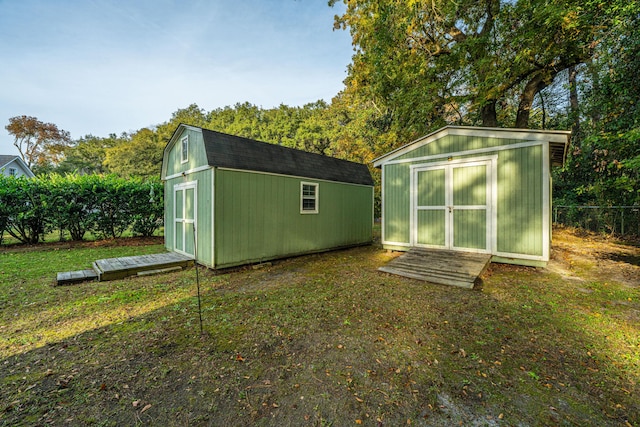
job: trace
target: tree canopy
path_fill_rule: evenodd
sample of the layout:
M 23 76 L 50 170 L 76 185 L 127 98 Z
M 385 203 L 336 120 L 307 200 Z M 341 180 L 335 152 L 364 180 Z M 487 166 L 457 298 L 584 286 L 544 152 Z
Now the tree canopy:
M 551 84 L 560 73 L 590 59 L 610 19 L 608 14 L 619 5 L 615 2 L 568 0 L 529 0 L 525 1 L 477 0 L 413 0 L 409 1 L 345 0 L 346 12 L 336 18 L 336 28 L 350 29 L 355 51 L 347 82 L 347 89 L 374 100 L 387 108 L 399 127 L 419 133 L 449 123 L 526 128 L 530 126 L 529 120 L 535 96 Z
M 57 164 L 63 157 L 65 148 L 70 144 L 70 137 L 69 133 L 58 128 L 55 124 L 43 122 L 34 117 L 23 115 L 10 118 L 9 123 L 5 128 L 14 138 L 14 145 L 18 150 L 21 157 L 30 168 L 34 166 L 45 166 L 50 163 Z
M 335 28 L 351 31 L 354 53 L 344 88 L 329 103 L 321 100 L 300 106 L 261 107 L 246 102 L 207 111 L 195 104 L 176 110 L 166 122 L 133 132 L 99 137 L 88 135 L 70 143 L 67 133 L 29 116 L 13 117 L 7 127 L 27 164 L 48 165 L 59 172 L 114 173 L 123 176 L 158 177 L 163 150 L 178 125 L 182 123 L 364 163 L 446 124 L 541 128 L 572 129 L 571 147 L 566 166 L 556 178 L 556 197 L 565 203 L 640 204 L 640 91 L 636 82 L 640 69 L 640 7 L 637 0 L 477 0 L 405 0 L 344 0 L 346 11 L 335 19 Z

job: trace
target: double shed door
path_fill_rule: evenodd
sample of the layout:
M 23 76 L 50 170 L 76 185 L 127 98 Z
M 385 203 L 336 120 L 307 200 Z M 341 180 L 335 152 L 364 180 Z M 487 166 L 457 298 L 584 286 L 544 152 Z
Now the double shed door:
M 196 238 L 195 231 L 196 223 L 197 201 L 197 182 L 191 182 L 189 183 L 179 184 L 174 187 L 174 228 L 175 232 L 174 239 L 174 251 L 195 257 Z
M 464 162 L 416 166 L 412 167 L 412 245 L 417 246 L 491 253 L 493 225 L 492 216 L 493 181 L 492 160 L 477 160 Z

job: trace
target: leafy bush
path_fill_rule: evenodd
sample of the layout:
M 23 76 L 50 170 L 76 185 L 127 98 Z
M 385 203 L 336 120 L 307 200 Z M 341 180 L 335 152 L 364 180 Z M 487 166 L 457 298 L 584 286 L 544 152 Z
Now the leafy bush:
M 119 238 L 125 230 L 131 229 L 135 235 L 151 236 L 163 222 L 163 186 L 158 180 L 146 181 L 139 179 L 128 180 L 112 175 L 106 176 L 69 174 L 65 176 L 55 174 L 48 176 L 31 179 L 0 176 L 0 241 L 5 232 L 24 243 L 36 243 L 41 240 L 46 232 L 56 229 L 69 232 L 73 240 L 82 240 L 88 231 L 102 238 Z
M 0 224 L 6 232 L 23 243 L 37 243 L 50 228 L 51 224 L 48 213 L 49 188 L 40 179 L 29 179 L 22 177 L 3 177 L 0 183 L 0 195 L 1 217 Z
M 164 214 L 163 185 L 156 181 L 148 181 L 146 182 L 140 182 L 130 200 L 133 204 L 132 215 L 133 219 L 132 230 L 135 235 L 140 235 L 146 237 L 150 236 L 163 224 Z

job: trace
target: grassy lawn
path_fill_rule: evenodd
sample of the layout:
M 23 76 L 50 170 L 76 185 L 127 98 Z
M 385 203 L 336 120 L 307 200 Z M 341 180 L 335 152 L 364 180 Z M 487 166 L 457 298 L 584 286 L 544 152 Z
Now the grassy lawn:
M 396 256 L 373 246 L 284 260 L 262 269 L 247 268 L 221 273 L 200 269 L 204 333 L 200 335 L 194 269 L 163 275 L 53 288 L 55 272 L 88 267 L 94 259 L 163 251 L 160 244 L 137 245 L 88 243 L 77 246 L 51 245 L 36 250 L 0 249 L 0 425 L 238 425 L 309 426 L 488 425 L 561 425 L 640 426 L 640 247 L 562 230 L 555 233 L 554 259 L 547 270 L 492 264 L 480 288 L 472 291 L 420 282 L 377 272 L 377 268 Z

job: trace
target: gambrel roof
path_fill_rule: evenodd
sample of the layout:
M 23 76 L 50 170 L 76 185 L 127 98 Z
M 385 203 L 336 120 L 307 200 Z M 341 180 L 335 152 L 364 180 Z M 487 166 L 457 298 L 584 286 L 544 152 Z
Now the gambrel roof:
M 185 127 L 202 131 L 208 166 L 269 173 L 357 184 L 370 186 L 374 185 L 371 175 L 367 166 L 362 164 L 304 151 L 201 128 L 196 128 L 180 124 L 167 147 L 172 145 Z

